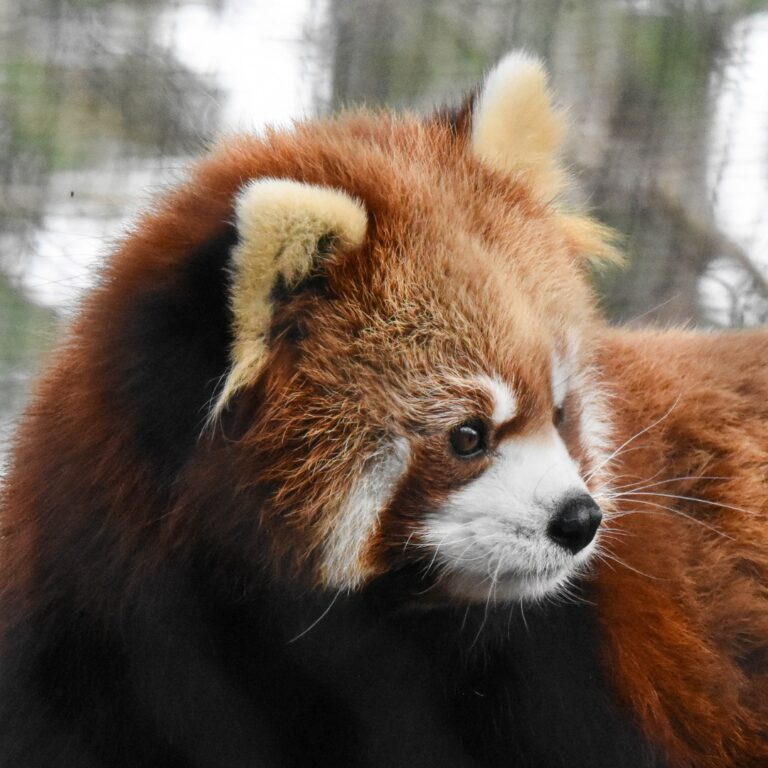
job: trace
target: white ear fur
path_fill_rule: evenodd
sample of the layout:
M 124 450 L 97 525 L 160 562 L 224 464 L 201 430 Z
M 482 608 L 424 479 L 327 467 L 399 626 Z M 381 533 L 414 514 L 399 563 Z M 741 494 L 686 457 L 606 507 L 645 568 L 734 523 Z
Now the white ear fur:
M 367 215 L 362 203 L 342 191 L 285 179 L 263 178 L 248 183 L 240 192 L 235 205 L 236 223 L 240 239 L 232 254 L 233 270 L 231 301 L 234 319 L 234 342 L 231 352 L 232 366 L 219 396 L 213 414 L 217 414 L 233 394 L 256 377 L 267 353 L 266 337 L 271 321 L 273 309 L 270 302 L 270 293 L 280 275 L 288 287 L 296 284 L 310 272 L 318 256 L 317 249 L 318 239 L 331 235 L 340 249 L 354 248 L 362 243 L 367 229 Z
M 537 197 L 543 200 L 551 200 L 565 187 L 566 176 L 557 163 L 557 152 L 564 133 L 564 121 L 562 115 L 553 106 L 545 69 L 538 59 L 523 51 L 515 51 L 503 58 L 486 78 L 473 112 L 472 135 L 472 147 L 477 156 L 492 167 L 523 178 L 531 185 Z

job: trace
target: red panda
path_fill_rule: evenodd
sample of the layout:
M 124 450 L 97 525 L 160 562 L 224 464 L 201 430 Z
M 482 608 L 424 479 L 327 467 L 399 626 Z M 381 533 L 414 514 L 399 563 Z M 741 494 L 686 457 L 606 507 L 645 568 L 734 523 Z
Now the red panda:
M 427 766 L 736 767 L 768 765 L 768 438 L 768 333 L 721 334 L 609 329 L 599 315 L 588 279 L 589 263 L 615 258 L 607 230 L 559 201 L 567 179 L 558 158 L 564 119 L 553 107 L 542 65 L 525 54 L 510 54 L 460 109 L 426 116 L 357 112 L 227 141 L 195 169 L 189 181 L 142 218 L 115 252 L 38 387 L 19 430 L 2 499 L 0 650 L 0 766 Z

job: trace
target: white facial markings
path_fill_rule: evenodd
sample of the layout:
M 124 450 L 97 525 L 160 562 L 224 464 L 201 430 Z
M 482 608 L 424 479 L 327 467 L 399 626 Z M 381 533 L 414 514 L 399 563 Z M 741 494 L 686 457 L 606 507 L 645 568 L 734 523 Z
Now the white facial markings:
M 613 451 L 612 440 L 613 429 L 609 414 L 608 402 L 609 396 L 597 382 L 595 372 L 589 369 L 580 372 L 577 379 L 581 407 L 580 420 L 580 433 L 582 446 L 586 453 L 589 465 L 590 484 L 594 489 L 602 491 L 607 489 L 610 472 L 610 457 Z
M 552 352 L 551 373 L 551 384 L 553 401 L 556 408 L 562 407 L 569 389 L 571 374 L 570 367 L 567 360 L 556 351 Z
M 611 452 L 611 435 L 612 429 L 607 402 L 608 395 L 599 383 L 599 376 L 591 365 L 580 361 L 580 340 L 575 333 L 569 333 L 566 338 L 563 357 L 565 373 L 563 378 L 567 378 L 567 389 L 578 394 L 580 437 L 580 441 L 587 458 L 587 465 L 584 469 L 593 490 L 607 483 L 607 458 Z M 556 369 L 553 362 L 553 387 L 556 382 Z
M 553 351 L 551 365 L 551 383 L 554 406 L 558 408 L 562 406 L 569 391 L 577 389 L 575 380 L 578 374 L 579 366 L 579 351 L 580 343 L 578 338 L 574 333 L 569 333 L 563 346 Z
M 324 544 L 322 576 L 325 585 L 345 589 L 352 589 L 362 582 L 366 574 L 361 560 L 365 547 L 376 527 L 379 515 L 393 494 L 399 480 L 407 470 L 409 455 L 409 445 L 405 439 L 400 438 L 383 447 L 370 457 L 362 473 L 353 484 L 348 495 L 332 519 Z
M 489 390 L 492 395 L 494 403 L 494 409 L 491 415 L 492 419 L 496 425 L 502 424 L 512 419 L 516 416 L 518 408 L 518 401 L 516 396 L 509 385 L 501 379 L 498 375 L 490 376 L 484 376 L 479 377 L 480 383 Z
M 586 486 L 555 428 L 548 428 L 544 433 L 503 442 L 492 464 L 484 473 L 448 498 L 439 511 L 426 520 L 422 540 L 436 551 L 436 557 L 449 574 L 448 587 L 471 599 L 484 599 L 495 588 L 499 597 L 506 599 L 539 596 L 562 584 L 589 555 L 591 544 L 574 557 L 547 536 L 548 524 L 558 504 L 570 497 L 587 493 Z

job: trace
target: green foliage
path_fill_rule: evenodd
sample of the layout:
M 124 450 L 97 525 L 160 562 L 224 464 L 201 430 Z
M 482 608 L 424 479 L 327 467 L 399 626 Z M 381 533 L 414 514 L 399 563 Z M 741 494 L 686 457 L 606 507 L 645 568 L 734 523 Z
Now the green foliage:
M 492 62 L 493 57 L 486 45 L 472 39 L 436 6 L 426 4 L 421 14 L 410 12 L 406 15 L 399 34 L 395 38 L 390 61 L 391 77 L 389 93 L 390 99 L 396 103 L 406 103 L 424 94 L 444 72 L 457 71 L 474 83 Z
M 706 78 L 702 78 L 702 72 L 707 72 L 714 55 L 718 53 L 722 34 L 722 26 L 714 16 L 703 14 L 698 17 L 674 12 L 663 16 L 637 16 L 629 17 L 623 31 L 624 49 L 628 55 L 626 70 L 638 101 L 658 100 L 668 106 L 678 106 L 699 98 L 701 91 L 707 87 Z
M 762 11 L 768 9 L 768 0 L 742 0 L 740 4 L 740 10 L 744 13 L 753 13 Z
M 45 172 L 93 166 L 105 161 L 115 146 L 130 147 L 138 154 L 175 151 L 186 142 L 192 143 L 212 129 L 205 106 L 211 99 L 210 89 L 166 57 L 128 52 L 110 62 L 108 67 L 67 66 L 48 63 L 31 53 L 0 59 L 0 82 L 3 86 L 4 107 L 0 122 L 5 124 L 12 156 L 16 161 L 33 159 Z
M 5 64 L 3 71 L 7 101 L 5 119 L 10 129 L 11 145 L 16 153 L 34 155 L 50 170 L 82 167 L 93 155 L 92 128 L 97 124 L 101 132 L 119 136 L 122 131 L 120 114 L 114 108 L 100 103 L 89 96 L 83 85 L 81 74 L 46 64 L 29 56 L 11 58 Z
M 415 106 L 426 97 L 439 100 L 443 92 L 455 96 L 457 90 L 474 84 L 496 57 L 496 53 L 478 24 L 464 17 L 464 10 L 449 3 L 431 1 L 418 4 L 380 0 L 361 0 L 359 6 L 338 2 L 332 4 L 333 24 L 337 37 L 335 48 L 333 109 L 348 103 L 361 102 L 402 106 Z
M 62 13 L 91 9 L 98 9 L 117 4 L 150 7 L 169 5 L 172 0 L 46 0 L 46 4 L 55 12 Z
M 0 365 L 4 372 L 17 367 L 26 368 L 33 366 L 50 347 L 56 320 L 54 312 L 33 303 L 18 292 L 4 275 L 0 273 L 0 356 Z

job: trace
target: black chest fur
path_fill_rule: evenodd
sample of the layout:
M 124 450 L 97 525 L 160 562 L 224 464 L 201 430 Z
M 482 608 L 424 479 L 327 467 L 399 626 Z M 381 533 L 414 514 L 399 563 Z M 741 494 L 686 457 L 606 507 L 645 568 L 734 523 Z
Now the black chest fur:
M 185 575 L 149 585 L 140 606 L 104 627 L 80 612 L 37 615 L 8 635 L 0 680 L 0 766 L 21 768 L 36 766 L 134 768 L 236 768 L 240 766 L 513 766 L 587 768 L 651 768 L 662 765 L 608 690 L 599 661 L 599 638 L 591 607 L 585 604 L 457 610 L 399 611 L 368 597 L 339 597 L 325 614 L 330 600 L 296 599 L 273 591 L 226 599 Z

